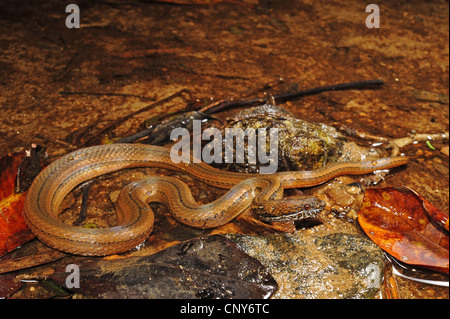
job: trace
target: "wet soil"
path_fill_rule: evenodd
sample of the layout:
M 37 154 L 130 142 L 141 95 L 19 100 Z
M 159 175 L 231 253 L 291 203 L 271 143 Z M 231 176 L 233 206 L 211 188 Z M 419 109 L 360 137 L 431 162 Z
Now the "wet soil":
M 366 28 L 366 3 L 354 0 L 343 1 L 245 1 L 252 6 L 224 2 L 210 5 L 182 5 L 150 1 L 79 1 L 81 28 L 66 28 L 66 4 L 59 1 L 29 1 L 15 2 L 1 0 L 0 9 L 0 155 L 25 149 L 33 142 L 46 146 L 51 159 L 73 150 L 114 120 L 127 115 L 182 89 L 187 89 L 195 99 L 206 105 L 212 100 L 261 96 L 264 92 L 273 94 L 338 83 L 381 78 L 386 83 L 378 89 L 328 92 L 291 101 L 281 105 L 303 120 L 346 126 L 373 134 L 390 138 L 402 137 L 412 133 L 442 133 L 449 130 L 448 90 L 449 86 L 449 48 L 448 1 L 400 1 L 380 3 L 380 28 Z M 383 182 L 383 186 L 403 184 L 415 190 L 443 211 L 449 211 L 449 166 L 447 141 L 431 141 L 430 145 L 419 143 L 405 147 L 401 151 L 412 159 L 406 168 L 397 169 Z M 156 115 L 182 109 L 188 105 L 187 94 L 126 121 L 89 142 L 94 145 L 106 137 L 113 138 L 132 134 L 140 129 L 143 121 Z M 449 297 L 430 288 L 403 288 L 403 298 L 422 298 Z M 208 197 L 201 192 L 211 192 L 197 183 L 195 196 Z M 285 81 L 270 89 L 263 89 L 267 83 L 277 82 L 281 77 Z M 225 117 L 229 112 L 218 115 Z

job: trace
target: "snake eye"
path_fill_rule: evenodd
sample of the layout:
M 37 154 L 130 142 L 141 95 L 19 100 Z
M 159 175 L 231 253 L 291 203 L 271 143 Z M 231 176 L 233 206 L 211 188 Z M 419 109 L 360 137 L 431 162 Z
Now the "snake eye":
M 310 209 L 310 205 L 309 204 L 305 204 L 304 207 L 305 210 L 309 210 Z

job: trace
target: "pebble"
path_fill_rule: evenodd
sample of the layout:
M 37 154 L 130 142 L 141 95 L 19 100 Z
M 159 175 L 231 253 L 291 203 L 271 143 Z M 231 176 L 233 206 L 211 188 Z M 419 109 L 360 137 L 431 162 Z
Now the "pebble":
M 442 160 L 438 159 L 440 160 L 438 161 L 433 160 L 432 165 L 436 171 L 437 170 L 441 175 L 447 176 L 445 175 L 449 175 L 449 168 L 444 164 L 443 164 Z

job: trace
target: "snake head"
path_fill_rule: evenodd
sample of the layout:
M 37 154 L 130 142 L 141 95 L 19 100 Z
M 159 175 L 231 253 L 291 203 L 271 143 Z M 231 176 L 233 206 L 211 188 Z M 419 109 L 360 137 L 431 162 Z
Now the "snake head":
M 271 222 L 288 221 L 301 220 L 314 217 L 325 208 L 325 202 L 315 197 L 297 198 L 286 198 L 254 203 L 251 207 L 252 213 L 260 220 Z

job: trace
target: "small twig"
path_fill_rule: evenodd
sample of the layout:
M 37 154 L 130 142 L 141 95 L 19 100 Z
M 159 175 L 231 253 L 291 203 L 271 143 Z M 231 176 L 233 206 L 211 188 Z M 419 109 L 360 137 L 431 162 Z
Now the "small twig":
M 279 77 L 279 78 L 270 82 L 264 84 L 259 87 L 248 91 L 241 95 L 241 97 L 247 97 L 266 91 L 275 87 L 285 82 L 286 81 L 285 78 L 281 77 Z
M 400 152 L 400 148 L 415 142 L 427 142 L 427 144 L 432 140 L 442 140 L 449 139 L 449 133 L 447 132 L 440 134 L 418 134 L 416 133 L 406 137 L 391 139 L 384 137 L 378 136 L 351 128 L 350 128 L 345 125 L 341 125 L 337 128 L 346 134 L 346 135 L 359 138 L 363 140 L 369 140 L 374 141 L 385 144 L 387 149 L 392 149 L 390 157 L 398 156 Z
M 390 140 L 389 145 L 387 145 L 394 149 L 391 156 L 397 156 L 399 152 L 399 149 L 407 145 L 411 144 L 415 142 L 427 142 L 431 140 L 444 140 L 449 139 L 449 132 L 444 132 L 446 133 L 438 134 L 413 134 L 409 136 L 401 138 Z
M 55 77 L 54 81 L 56 82 L 59 81 L 65 77 L 75 66 L 75 62 L 77 58 L 79 55 L 78 51 L 68 62 L 64 68 L 64 70 L 59 76 Z
M 277 95 L 273 95 L 274 100 L 278 102 L 277 100 L 284 101 L 295 99 L 304 96 L 316 94 L 328 91 L 333 91 L 355 89 L 360 89 L 383 85 L 384 83 L 382 80 L 378 79 L 376 80 L 370 80 L 346 83 L 343 83 L 320 87 L 313 88 L 295 92 L 291 93 L 285 93 Z M 204 107 L 199 110 L 201 112 L 208 113 L 212 113 L 220 111 L 228 108 L 235 107 L 239 107 L 263 103 L 267 101 L 267 97 L 260 97 L 246 100 L 230 101 L 218 101 Z
M 78 226 L 82 224 L 82 222 L 86 219 L 87 215 L 87 203 L 89 195 L 89 190 L 93 183 L 93 180 L 89 180 L 78 186 L 81 190 L 82 194 L 82 199 L 79 217 L 78 218 L 74 223 L 74 226 Z
M 382 143 L 389 142 L 389 139 L 384 137 L 374 135 L 366 132 L 360 131 L 354 128 L 350 127 L 346 126 L 348 125 L 338 123 L 334 123 L 333 126 L 335 127 L 339 130 L 345 133 L 345 135 L 352 137 L 355 137 L 363 140 L 367 140 L 376 141 Z

